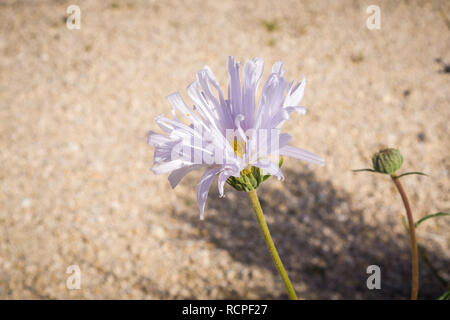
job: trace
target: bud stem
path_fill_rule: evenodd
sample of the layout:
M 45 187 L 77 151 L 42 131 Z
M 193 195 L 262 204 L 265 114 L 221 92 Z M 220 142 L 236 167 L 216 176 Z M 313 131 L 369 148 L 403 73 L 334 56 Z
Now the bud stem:
M 271 254 L 272 258 L 283 281 L 287 289 L 289 296 L 290 300 L 297 300 L 296 294 L 285 269 L 280 258 L 274 243 L 271 236 L 266 222 L 264 216 L 257 194 L 255 190 L 248 191 L 250 201 L 254 210 L 260 227 L 267 245 Z
M 411 300 L 417 300 L 419 287 L 419 272 L 418 253 L 418 249 L 415 232 L 415 227 L 413 218 L 409 202 L 406 194 L 400 181 L 396 175 L 392 174 L 391 177 L 398 190 L 400 194 L 405 207 L 409 226 L 409 230 L 411 246 L 412 268 L 412 275 L 411 296 Z

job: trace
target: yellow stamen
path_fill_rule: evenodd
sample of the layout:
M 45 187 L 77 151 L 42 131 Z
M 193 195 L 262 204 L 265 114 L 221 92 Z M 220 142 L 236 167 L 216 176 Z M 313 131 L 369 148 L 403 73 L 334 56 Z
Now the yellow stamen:
M 252 173 L 252 167 L 253 166 L 249 165 L 241 171 L 241 175 L 243 174 L 248 175 Z
M 233 147 L 233 149 L 236 155 L 242 158 L 245 154 L 246 148 L 246 144 L 244 141 L 240 140 L 239 141 L 237 137 L 234 137 L 234 140 L 232 145 Z

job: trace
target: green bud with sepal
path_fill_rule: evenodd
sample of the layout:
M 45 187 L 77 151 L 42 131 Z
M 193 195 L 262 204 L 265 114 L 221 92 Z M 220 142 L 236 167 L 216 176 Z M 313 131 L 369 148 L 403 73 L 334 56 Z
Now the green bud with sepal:
M 390 148 L 386 148 L 374 154 L 372 158 L 373 167 L 376 172 L 387 174 L 394 174 L 397 170 L 401 168 L 403 161 L 403 157 L 398 149 Z

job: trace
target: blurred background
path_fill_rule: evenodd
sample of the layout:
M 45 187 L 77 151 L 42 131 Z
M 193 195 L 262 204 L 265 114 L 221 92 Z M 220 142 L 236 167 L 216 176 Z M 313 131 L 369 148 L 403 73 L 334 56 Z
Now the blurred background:
M 325 168 L 286 158 L 284 166 L 285 182 L 270 179 L 258 189 L 264 211 L 276 244 L 300 299 L 404 299 L 410 296 L 410 252 L 408 236 L 402 224 L 405 209 L 388 176 L 351 172 L 369 166 L 372 153 L 385 146 L 398 147 L 405 157 L 403 171 L 424 171 L 432 177 L 408 176 L 402 180 L 417 220 L 424 215 L 450 209 L 449 151 L 450 89 L 450 3 L 446 1 L 290 1 L 191 0 L 24 1 L 0 0 L 0 299 L 55 299 L 65 298 L 138 299 L 286 299 L 287 295 L 272 262 L 245 194 L 226 187 L 226 197 L 220 200 L 215 183 L 210 190 L 204 222 L 199 220 L 195 188 L 201 173 L 192 173 L 173 191 L 165 177 L 152 174 L 153 149 L 145 143 L 148 130 L 158 130 L 153 118 L 160 114 L 170 115 L 170 106 L 164 97 L 177 90 L 186 98 L 185 89 L 200 68 L 209 64 L 225 91 L 227 84 L 226 59 L 231 54 L 242 62 L 257 56 L 265 59 L 265 80 L 274 61 L 283 60 L 288 80 L 307 77 L 307 86 L 302 104 L 309 108 L 306 116 L 295 115 L 283 128 L 293 136 L 293 145 L 310 150 L 326 159 Z M 418 239 L 435 270 L 421 261 L 421 298 L 434 299 L 442 294 L 450 279 L 450 218 L 430 219 L 418 229 Z M 368 265 L 381 266 L 381 290 L 367 290 Z M 80 30 L 66 28 L 67 6 L 76 4 L 81 10 Z M 368 5 L 381 7 L 381 29 L 369 30 L 366 25 Z M 77 265 L 82 273 L 80 290 L 67 289 L 68 266 Z

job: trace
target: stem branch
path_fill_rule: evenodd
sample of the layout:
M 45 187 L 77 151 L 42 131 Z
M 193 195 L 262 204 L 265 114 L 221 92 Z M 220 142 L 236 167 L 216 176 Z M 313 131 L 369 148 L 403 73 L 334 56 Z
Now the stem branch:
M 415 232 L 415 227 L 413 218 L 409 202 L 406 194 L 400 181 L 397 176 L 393 174 L 391 177 L 400 194 L 405 207 L 409 226 L 410 241 L 411 245 L 412 269 L 411 299 L 412 300 L 417 300 L 419 287 L 419 272 L 418 253 L 418 249 Z
M 287 289 L 289 296 L 290 300 L 297 300 L 296 294 L 281 260 L 271 236 L 266 222 L 264 216 L 257 194 L 255 190 L 253 190 L 248 192 L 249 198 L 256 215 L 257 219 L 265 240 L 271 254 L 272 258 L 283 281 Z

